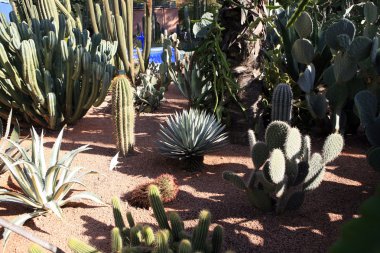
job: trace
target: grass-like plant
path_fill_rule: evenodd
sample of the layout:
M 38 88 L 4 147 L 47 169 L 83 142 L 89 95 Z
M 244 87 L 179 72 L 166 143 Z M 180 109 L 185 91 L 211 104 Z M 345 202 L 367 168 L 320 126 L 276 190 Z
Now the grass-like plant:
M 98 197 L 89 192 L 82 192 L 71 195 L 71 191 L 75 185 L 79 185 L 83 186 L 82 179 L 85 175 L 97 173 L 91 170 L 83 171 L 82 167 L 70 168 L 75 157 L 81 152 L 89 150 L 88 145 L 82 146 L 65 154 L 60 160 L 59 155 L 63 134 L 63 129 L 60 133 L 53 146 L 50 161 L 47 165 L 44 154 L 43 132 L 40 137 L 33 128 L 31 131 L 32 140 L 31 153 L 17 143 L 11 140 L 7 140 L 14 145 L 21 154 L 22 158 L 17 160 L 4 153 L 0 154 L 1 160 L 5 163 L 13 178 L 20 190 L 11 190 L 0 187 L 0 202 L 9 202 L 23 205 L 32 209 L 32 212 L 23 214 L 14 219 L 12 223 L 22 226 L 28 220 L 41 215 L 52 212 L 60 218 L 62 217 L 62 209 L 67 203 L 85 199 L 101 204 L 104 204 Z M 10 235 L 10 231 L 5 229 L 3 236 L 5 245 Z
M 216 150 L 224 146 L 227 142 L 227 135 L 224 131 L 225 126 L 218 122 L 213 114 L 209 114 L 205 111 L 190 109 L 189 111 L 185 110 L 181 113 L 176 112 L 174 116 L 171 116 L 166 120 L 167 126 L 161 125 L 161 128 L 158 134 L 159 138 L 158 144 L 158 148 L 161 154 L 165 156 L 183 161 L 184 168 L 192 171 L 199 170 L 203 167 L 203 159 L 205 154 Z

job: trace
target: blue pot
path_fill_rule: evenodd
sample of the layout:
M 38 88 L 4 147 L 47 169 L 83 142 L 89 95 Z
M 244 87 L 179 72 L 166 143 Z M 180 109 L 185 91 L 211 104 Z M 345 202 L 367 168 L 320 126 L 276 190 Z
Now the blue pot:
M 6 17 L 9 22 L 9 14 L 12 10 L 12 8 L 10 4 L 8 3 L 0 3 L 0 12 L 4 14 Z

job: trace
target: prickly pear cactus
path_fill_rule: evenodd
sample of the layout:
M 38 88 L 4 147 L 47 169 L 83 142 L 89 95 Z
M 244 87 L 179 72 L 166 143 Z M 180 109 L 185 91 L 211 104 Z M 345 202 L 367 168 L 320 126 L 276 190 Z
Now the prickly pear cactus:
M 114 78 L 112 82 L 112 116 L 114 124 L 115 130 L 115 134 L 116 144 L 117 148 L 122 156 L 126 156 L 130 152 L 133 150 L 135 140 L 134 133 L 135 115 L 133 99 L 134 94 L 132 85 L 128 78 L 122 75 Z
M 266 130 L 265 142 L 255 142 L 255 138 L 251 138 L 251 149 L 254 168 L 248 182 L 244 182 L 241 177 L 231 172 L 223 172 L 224 179 L 230 182 L 247 193 L 250 202 L 256 207 L 265 211 L 274 211 L 277 213 L 282 213 L 286 210 L 293 210 L 297 209 L 302 205 L 306 193 L 317 188 L 321 184 L 325 171 L 325 166 L 339 155 L 343 148 L 344 143 L 343 138 L 340 134 L 332 134 L 327 137 L 322 150 L 322 154 L 317 153 L 311 154 L 311 145 L 309 136 L 302 136 L 297 128 L 291 128 L 287 123 L 280 121 L 273 121 Z

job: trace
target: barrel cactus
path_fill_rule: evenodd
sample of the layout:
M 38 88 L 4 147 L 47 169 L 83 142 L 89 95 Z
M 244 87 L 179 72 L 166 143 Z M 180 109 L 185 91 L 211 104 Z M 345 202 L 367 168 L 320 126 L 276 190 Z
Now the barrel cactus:
M 168 252 L 189 253 L 196 252 L 217 253 L 221 252 L 224 234 L 222 227 L 218 225 L 214 228 L 211 236 L 208 236 L 209 230 L 211 223 L 211 215 L 209 211 L 205 210 L 201 211 L 199 215 L 198 225 L 195 228 L 192 234 L 187 233 L 184 228 L 184 224 L 178 213 L 174 212 L 166 213 L 157 187 L 153 185 L 149 187 L 149 200 L 160 229 L 155 234 L 151 226 L 144 226 L 135 222 L 130 212 L 127 212 L 127 219 L 129 228 L 126 227 L 122 214 L 120 200 L 114 197 L 112 203 L 115 223 L 115 227 L 111 233 L 111 238 L 112 252 L 134 252 L 161 253 Z M 69 247 L 75 253 L 98 252 L 96 249 L 76 239 L 73 238 L 69 240 Z
M 57 21 L 54 14 L 50 19 L 32 19 L 30 24 L 18 20 L 16 15 L 11 15 L 11 23 L 6 22 L 4 15 L 0 15 L 0 83 L 1 87 L 0 96 L 0 104 L 3 112 L 12 109 L 16 117 L 30 124 L 52 129 L 60 129 L 65 123 L 73 124 L 79 119 L 84 116 L 91 106 L 98 106 L 103 102 L 114 74 L 114 68 L 110 62 L 117 50 L 117 42 L 113 43 L 103 40 L 96 34 L 91 37 L 89 31 L 73 26 L 70 20 L 63 14 L 57 15 Z
M 343 138 L 340 134 L 332 134 L 327 137 L 322 150 L 322 154 L 317 153 L 311 154 L 310 136 L 302 136 L 297 128 L 291 128 L 287 123 L 280 121 L 274 121 L 267 127 L 265 135 L 265 142 L 255 142 L 253 137 L 251 150 L 254 169 L 248 181 L 244 182 L 237 174 L 228 171 L 223 173 L 224 179 L 230 182 L 247 193 L 250 201 L 254 206 L 265 211 L 274 211 L 277 213 L 282 213 L 286 210 L 294 210 L 299 208 L 302 204 L 306 193 L 317 188 L 321 184 L 326 170 L 325 166 L 339 155 L 343 148 L 344 143 Z
M 133 98 L 134 94 L 133 88 L 127 76 L 121 75 L 114 78 L 112 82 L 112 117 L 115 129 L 115 133 L 116 145 L 118 150 L 122 156 L 126 156 L 131 150 L 132 152 L 135 141 L 134 133 L 135 115 Z
M 176 112 L 174 116 L 169 117 L 166 122 L 167 126 L 161 125 L 158 135 L 159 136 L 158 147 L 160 153 L 165 156 L 182 161 L 184 169 L 192 171 L 202 170 L 204 155 L 223 147 L 227 142 L 227 134 L 223 132 L 225 126 L 218 122 L 213 114 L 209 114 L 205 111 L 201 111 L 194 109 L 190 109 L 189 111 L 185 110 L 181 113 Z
M 291 121 L 292 111 L 292 101 L 293 95 L 291 87 L 287 84 L 281 84 L 277 85 L 273 92 L 272 101 L 272 108 L 271 115 L 272 121 L 280 120 L 281 121 L 289 122 Z

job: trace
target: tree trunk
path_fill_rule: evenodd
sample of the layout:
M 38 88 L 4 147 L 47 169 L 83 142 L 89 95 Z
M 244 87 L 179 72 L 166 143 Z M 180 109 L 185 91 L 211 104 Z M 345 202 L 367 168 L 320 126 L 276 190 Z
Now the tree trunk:
M 265 36 L 265 23 L 259 22 L 253 26 L 251 24 L 265 16 L 265 1 L 258 0 L 256 5 L 253 0 L 234 0 L 225 2 L 219 14 L 220 23 L 225 29 L 223 32 L 223 50 L 226 54 L 233 73 L 241 90 L 238 95 L 240 101 L 246 110 L 245 116 L 239 106 L 233 103 L 229 103 L 227 110 L 230 112 L 231 122 L 229 129 L 231 142 L 241 144 L 248 145 L 247 131 L 255 126 L 260 125 L 260 117 L 262 113 L 259 105 L 262 86 L 262 82 L 260 79 L 262 72 L 262 64 L 263 60 L 261 50 Z

